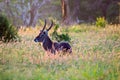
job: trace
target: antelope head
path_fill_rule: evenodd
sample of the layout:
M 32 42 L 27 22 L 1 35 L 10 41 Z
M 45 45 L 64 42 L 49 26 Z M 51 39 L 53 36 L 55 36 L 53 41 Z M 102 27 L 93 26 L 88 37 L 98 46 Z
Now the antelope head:
M 53 21 L 50 22 L 52 22 L 49 28 L 45 30 L 46 26 L 46 19 L 45 22 L 43 29 L 39 31 L 41 32 L 39 34 L 34 40 L 36 42 L 44 42 L 44 41 L 48 36 L 48 31 L 52 28 L 53 24 Z

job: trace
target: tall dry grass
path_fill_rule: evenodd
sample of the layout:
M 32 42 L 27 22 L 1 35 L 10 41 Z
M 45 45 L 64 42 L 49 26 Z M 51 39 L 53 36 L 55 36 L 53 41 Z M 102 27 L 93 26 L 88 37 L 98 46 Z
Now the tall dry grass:
M 120 26 L 117 26 L 109 25 L 104 28 L 99 28 L 95 26 L 91 25 L 75 25 L 69 28 L 68 27 L 68 32 L 71 38 L 71 42 L 70 43 L 72 47 L 73 52 L 72 55 L 62 55 L 60 56 L 59 54 L 47 56 L 49 55 L 46 54 L 50 52 L 45 52 L 41 44 L 37 43 L 33 41 L 36 36 L 39 32 L 40 27 L 32 28 L 22 28 L 19 30 L 19 34 L 21 38 L 21 42 L 9 43 L 6 44 L 1 42 L 0 45 L 0 80 L 119 80 L 120 78 Z M 61 28 L 60 27 L 61 31 L 65 31 L 66 28 Z M 51 31 L 49 35 L 53 32 Z

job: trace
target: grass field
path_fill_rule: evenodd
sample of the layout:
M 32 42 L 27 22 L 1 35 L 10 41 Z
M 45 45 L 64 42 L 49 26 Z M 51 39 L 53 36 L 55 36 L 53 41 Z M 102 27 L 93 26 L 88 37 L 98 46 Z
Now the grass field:
M 19 34 L 21 38 L 21 42 L 13 42 L 5 44 L 5 43 L 0 42 L 0 80 L 120 80 L 120 26 L 117 26 L 109 25 L 104 28 L 99 28 L 95 26 L 89 25 L 75 25 L 68 28 L 68 34 L 69 34 L 71 38 L 71 42 L 70 43 L 72 47 L 73 51 L 73 55 L 65 55 L 60 57 L 58 56 L 54 58 L 48 57 L 43 49 L 40 44 L 36 43 L 32 40 L 37 36 L 39 32 L 39 28 L 38 27 L 34 28 L 21 29 L 19 30 Z M 64 29 L 66 28 L 61 28 L 60 30 L 64 32 L 65 31 Z

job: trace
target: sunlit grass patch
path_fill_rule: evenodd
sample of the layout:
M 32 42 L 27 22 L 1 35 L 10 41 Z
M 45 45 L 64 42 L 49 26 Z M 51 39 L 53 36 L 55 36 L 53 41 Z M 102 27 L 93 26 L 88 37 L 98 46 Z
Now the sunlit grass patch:
M 77 33 L 81 32 L 94 31 L 98 32 L 99 30 L 99 28 L 94 26 L 93 24 L 92 26 L 88 24 L 89 25 L 83 24 L 81 25 L 75 25 L 69 28 L 68 31 L 72 32 L 76 32 Z
M 118 26 L 107 26 L 104 28 L 98 28 L 94 26 L 82 25 L 76 25 L 69 28 L 68 29 L 68 34 L 69 34 L 71 38 L 71 42 L 70 43 L 72 46 L 73 54 L 68 56 L 66 55 L 58 56 L 60 55 L 54 55 L 48 56 L 47 54 L 39 43 L 38 44 L 33 41 L 36 36 L 39 32 L 40 27 L 34 28 L 29 28 L 21 29 L 19 30 L 19 34 L 21 38 L 21 42 L 10 43 L 4 44 L 6 43 L 0 43 L 0 80 L 119 80 L 120 78 L 120 31 L 120 27 Z M 68 28 L 63 27 L 62 26 L 61 31 Z M 73 29 L 76 28 L 76 30 Z

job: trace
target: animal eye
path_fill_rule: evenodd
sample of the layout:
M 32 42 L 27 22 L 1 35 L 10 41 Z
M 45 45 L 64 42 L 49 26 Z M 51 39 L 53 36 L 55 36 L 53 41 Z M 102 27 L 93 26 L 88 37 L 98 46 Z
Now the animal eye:
M 42 33 L 45 34 L 45 32 Z

